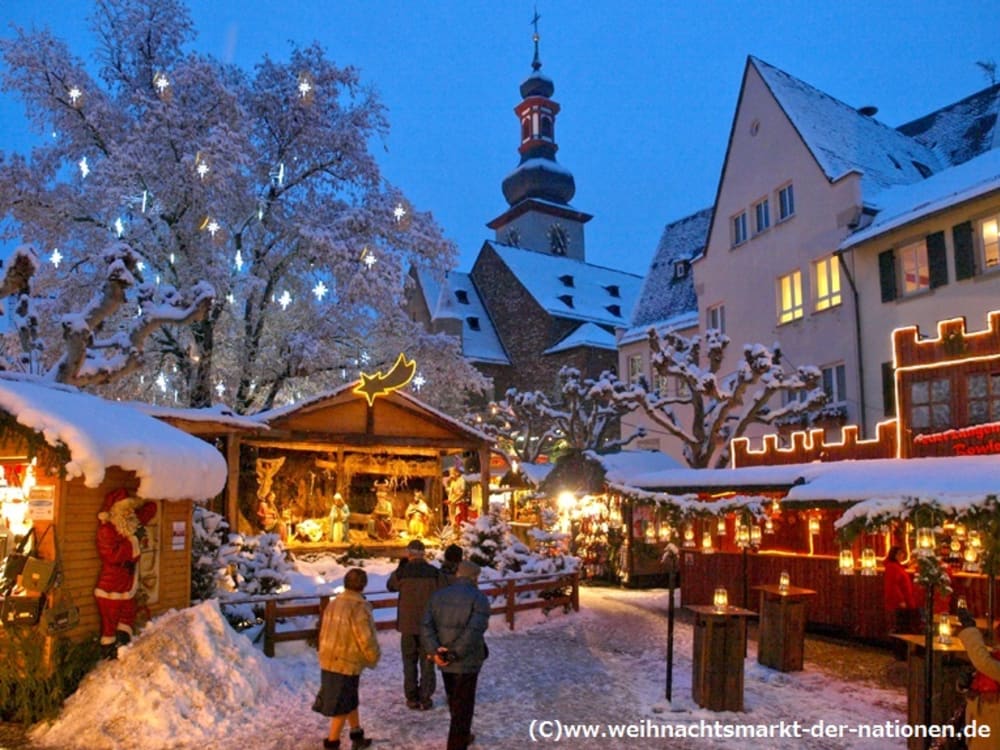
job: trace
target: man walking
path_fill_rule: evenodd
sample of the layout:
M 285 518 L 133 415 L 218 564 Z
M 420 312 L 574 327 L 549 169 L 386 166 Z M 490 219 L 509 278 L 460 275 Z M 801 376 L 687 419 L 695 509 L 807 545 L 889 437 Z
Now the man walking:
M 401 635 L 400 639 L 406 703 L 410 709 L 429 710 L 433 705 L 432 697 L 436 686 L 436 677 L 433 663 L 425 655 L 430 649 L 421 640 L 421 626 L 423 615 L 432 594 L 445 585 L 445 580 L 439 569 L 424 560 L 425 546 L 419 539 L 412 539 L 407 546 L 407 557 L 400 560 L 399 566 L 390 576 L 386 584 L 387 590 L 399 592 L 397 611 L 397 629 Z
M 478 588 L 479 566 L 469 561 L 462 561 L 458 566 L 455 582 L 433 595 L 424 614 L 422 632 L 428 654 L 441 669 L 451 715 L 447 750 L 465 750 L 474 740 L 471 730 L 479 671 L 488 654 L 484 634 L 489 624 L 490 606 L 488 599 Z

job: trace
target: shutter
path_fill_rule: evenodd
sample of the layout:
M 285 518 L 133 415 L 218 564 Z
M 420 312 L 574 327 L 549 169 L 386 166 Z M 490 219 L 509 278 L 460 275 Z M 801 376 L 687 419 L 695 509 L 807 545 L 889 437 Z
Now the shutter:
M 947 261 L 944 232 L 942 231 L 927 236 L 926 240 L 930 282 L 931 289 L 946 285 L 948 281 Z
M 895 416 L 895 382 L 893 366 L 891 361 L 887 362 L 883 362 L 881 366 L 883 405 L 883 412 L 886 417 Z
M 975 257 L 972 225 L 970 221 L 952 227 L 956 281 L 971 278 L 976 274 Z
M 893 248 L 880 253 L 878 257 L 881 294 L 881 299 L 884 304 L 897 298 L 896 278 L 895 260 Z

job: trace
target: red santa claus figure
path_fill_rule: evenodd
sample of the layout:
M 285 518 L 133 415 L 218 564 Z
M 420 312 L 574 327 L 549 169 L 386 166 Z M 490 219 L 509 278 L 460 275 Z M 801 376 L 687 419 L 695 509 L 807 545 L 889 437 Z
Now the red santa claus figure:
M 131 641 L 137 610 L 135 598 L 138 588 L 137 568 L 141 550 L 141 540 L 145 533 L 144 525 L 154 518 L 158 506 L 153 502 L 142 502 L 129 496 L 127 489 L 121 488 L 107 494 L 101 511 L 98 515 L 99 523 L 96 539 L 101 566 L 95 591 L 101 622 L 101 649 L 103 658 L 115 658 L 118 647 Z

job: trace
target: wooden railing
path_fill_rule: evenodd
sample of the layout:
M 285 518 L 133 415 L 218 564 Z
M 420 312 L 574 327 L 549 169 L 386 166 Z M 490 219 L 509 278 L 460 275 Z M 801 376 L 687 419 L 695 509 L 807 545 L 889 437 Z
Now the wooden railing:
M 515 628 L 516 613 L 534 609 L 550 610 L 561 606 L 566 611 L 579 611 L 579 574 L 574 573 L 561 575 L 548 575 L 490 581 L 479 588 L 492 602 L 491 615 L 503 614 L 510 630 Z M 318 639 L 320 616 L 331 598 L 331 595 L 306 597 L 302 596 L 264 599 L 264 652 L 269 658 L 274 656 L 276 643 L 282 642 Z M 371 592 L 366 597 L 374 610 L 397 609 L 398 595 L 390 592 Z M 278 631 L 278 623 L 289 618 L 312 616 L 317 619 L 312 627 Z M 376 629 L 381 630 L 396 629 L 396 619 L 379 620 L 376 616 Z M 537 592 L 537 597 L 518 602 L 518 594 Z M 222 604 L 260 603 L 260 598 L 252 600 L 227 601 Z

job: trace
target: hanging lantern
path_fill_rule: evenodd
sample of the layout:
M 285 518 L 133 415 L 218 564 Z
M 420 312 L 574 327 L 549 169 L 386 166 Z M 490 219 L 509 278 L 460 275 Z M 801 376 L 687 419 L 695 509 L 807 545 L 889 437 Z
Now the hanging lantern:
M 861 553 L 860 566 L 861 575 L 866 576 L 874 576 L 877 572 L 877 560 L 875 551 L 871 548 L 864 548 Z
M 816 535 L 820 533 L 820 520 L 818 516 L 813 516 L 809 518 L 808 525 L 809 533 L 812 535 Z
M 728 593 L 726 587 L 717 587 L 714 592 L 713 599 L 713 605 L 716 611 L 725 611 L 728 607 Z
M 683 547 L 695 547 L 695 534 L 693 526 L 689 524 L 685 526 L 684 532 L 684 536 Z
M 736 532 L 736 537 L 737 545 L 741 548 L 747 548 L 750 544 L 750 528 L 744 525 L 738 525 Z
M 647 541 L 651 542 L 655 541 L 656 535 L 655 529 L 653 525 L 649 524 L 645 530 L 645 536 Z
M 978 550 L 981 548 L 982 544 L 980 533 L 976 530 L 970 530 L 968 533 L 969 544 L 975 549 Z
M 965 538 L 967 532 L 966 528 L 964 524 L 956 524 L 954 528 L 954 533 L 957 538 L 961 540 Z
M 790 585 L 790 577 L 788 571 L 781 571 L 779 578 L 779 591 L 782 593 L 787 593 Z
M 660 525 L 659 536 L 661 541 L 668 541 L 672 534 L 672 529 L 669 525 L 664 523 Z
M 854 575 L 854 561 L 852 551 L 849 549 L 841 549 L 839 556 L 839 571 L 841 575 Z
M 774 534 L 774 527 L 773 520 L 769 517 L 765 519 L 763 532 L 766 534 Z
M 919 527 L 916 532 L 916 544 L 918 553 L 928 554 L 933 552 L 935 548 L 935 539 L 933 529 L 928 527 Z
M 978 572 L 980 568 L 979 563 L 979 555 L 978 550 L 973 546 L 971 545 L 966 547 L 963 557 L 963 570 L 966 572 Z
M 762 534 L 761 529 L 758 525 L 754 524 L 749 527 L 750 533 L 750 544 L 753 546 L 759 546 L 762 541 Z
M 703 532 L 702 539 L 702 543 L 701 547 L 703 553 L 708 554 L 714 553 L 714 550 L 711 532 Z
M 726 521 L 724 516 L 717 519 L 716 531 L 719 536 L 725 536 L 727 532 Z
M 961 543 L 957 537 L 954 537 L 950 543 L 950 550 L 953 555 L 958 555 L 961 550 Z

